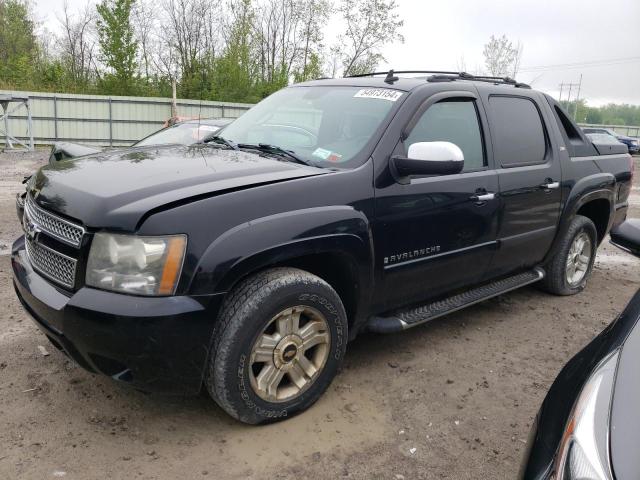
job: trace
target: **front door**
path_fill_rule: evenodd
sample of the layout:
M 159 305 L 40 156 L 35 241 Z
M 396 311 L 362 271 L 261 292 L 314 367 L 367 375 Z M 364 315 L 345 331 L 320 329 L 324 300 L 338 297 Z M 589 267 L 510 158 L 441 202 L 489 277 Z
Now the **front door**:
M 376 271 L 380 278 L 374 300 L 377 310 L 381 311 L 423 301 L 478 282 L 484 275 L 496 246 L 498 212 L 499 206 L 497 174 L 488 161 L 487 144 L 483 131 L 484 118 L 475 93 L 469 91 L 438 95 L 438 99 L 428 98 L 409 123 L 406 140 L 398 142 L 394 154 L 407 154 L 408 147 L 414 142 L 446 141 L 454 143 L 463 151 L 465 164 L 462 174 L 413 178 L 408 185 L 385 180 L 384 174 L 376 180 L 376 217 L 373 227 L 376 257 Z

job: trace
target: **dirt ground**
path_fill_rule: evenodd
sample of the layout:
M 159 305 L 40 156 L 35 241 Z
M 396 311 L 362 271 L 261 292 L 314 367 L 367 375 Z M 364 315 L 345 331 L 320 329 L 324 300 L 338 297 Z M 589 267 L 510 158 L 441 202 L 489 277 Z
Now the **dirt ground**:
M 0 479 L 173 479 L 299 478 L 412 479 L 515 479 L 532 420 L 546 392 L 562 365 L 617 316 L 640 284 L 640 261 L 604 243 L 588 288 L 576 297 L 553 297 L 530 287 L 493 299 L 405 333 L 387 336 L 364 335 L 349 345 L 344 369 L 321 400 L 306 413 L 281 423 L 262 427 L 248 427 L 232 420 L 204 395 L 187 398 L 146 395 L 83 371 L 50 346 L 19 305 L 12 288 L 8 250 L 20 229 L 15 213 L 14 194 L 21 189 L 20 180 L 40 163 L 45 154 L 0 154 L 0 452 Z M 640 215 L 640 187 L 633 189 L 631 216 Z M 37 346 L 45 346 L 51 354 L 43 357 Z

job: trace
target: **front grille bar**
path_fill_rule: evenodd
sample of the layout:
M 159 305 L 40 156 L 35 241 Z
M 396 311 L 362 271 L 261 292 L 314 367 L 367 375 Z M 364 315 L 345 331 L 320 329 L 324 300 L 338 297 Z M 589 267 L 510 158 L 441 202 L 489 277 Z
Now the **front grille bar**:
M 83 227 L 64 219 L 41 208 L 36 204 L 31 195 L 27 195 L 25 203 L 25 219 L 37 225 L 41 231 L 69 245 L 79 248 L 85 231 Z
M 34 269 L 51 280 L 64 286 L 71 289 L 74 287 L 76 271 L 77 260 L 60 253 L 48 247 L 25 238 L 26 253 L 29 260 Z

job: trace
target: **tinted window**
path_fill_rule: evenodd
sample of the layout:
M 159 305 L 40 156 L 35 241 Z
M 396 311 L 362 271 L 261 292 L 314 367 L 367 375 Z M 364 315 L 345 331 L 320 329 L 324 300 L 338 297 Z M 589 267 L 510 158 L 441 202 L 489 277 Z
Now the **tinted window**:
M 491 114 L 492 134 L 494 145 L 494 154 L 497 162 L 503 166 L 516 166 L 541 163 L 545 163 L 546 143 L 542 122 L 537 108 L 531 99 L 501 96 L 492 96 L 489 100 Z
M 581 157 L 594 155 L 598 154 L 591 142 L 586 139 L 578 126 L 570 118 L 566 111 L 553 99 L 546 95 L 545 97 L 552 110 L 569 156 L 572 157 Z
M 454 101 L 445 101 L 437 103 L 428 108 L 416 124 L 404 144 L 407 150 L 411 144 L 418 142 L 447 141 L 456 144 L 464 153 L 464 171 L 480 169 L 485 165 L 482 138 L 475 103 L 468 100 Z

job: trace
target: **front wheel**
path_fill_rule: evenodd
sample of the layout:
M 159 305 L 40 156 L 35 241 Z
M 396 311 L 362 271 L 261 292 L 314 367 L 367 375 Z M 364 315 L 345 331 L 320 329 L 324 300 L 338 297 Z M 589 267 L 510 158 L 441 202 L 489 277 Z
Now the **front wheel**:
M 344 308 L 338 295 L 325 281 L 305 271 L 291 268 L 275 268 L 260 273 L 244 281 L 231 292 L 223 307 L 213 335 L 206 386 L 213 399 L 230 415 L 243 422 L 251 424 L 266 423 L 286 418 L 309 408 L 325 391 L 340 367 L 346 349 L 347 333 L 347 322 Z
M 597 247 L 597 231 L 592 221 L 586 217 L 577 215 L 571 222 L 567 231 L 562 239 L 557 252 L 547 266 L 547 275 L 542 283 L 542 287 L 549 292 L 559 295 L 573 295 L 583 290 L 591 273 L 595 259 Z

